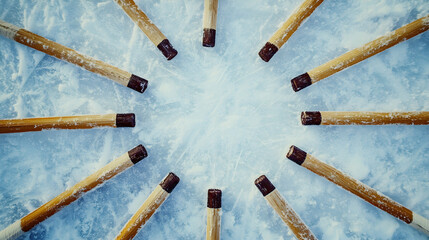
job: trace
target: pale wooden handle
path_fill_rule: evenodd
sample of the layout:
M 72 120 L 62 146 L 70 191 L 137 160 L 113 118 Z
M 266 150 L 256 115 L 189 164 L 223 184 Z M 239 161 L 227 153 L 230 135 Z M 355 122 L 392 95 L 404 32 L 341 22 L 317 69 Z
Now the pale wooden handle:
M 89 176 L 72 187 L 51 200 L 16 222 L 0 232 L 0 240 L 7 239 L 14 239 L 20 236 L 24 232 L 31 230 L 36 225 L 50 217 L 63 208 L 82 196 L 85 192 L 89 191 L 118 174 L 147 156 L 147 152 L 143 146 L 139 145 L 111 162 L 93 174 Z
M 274 34 L 259 52 L 259 56 L 266 62 L 269 62 L 274 55 L 285 43 L 292 35 L 298 28 L 305 19 L 309 17 L 312 13 L 324 0 L 305 0 L 293 13 Z
M 142 10 L 137 6 L 133 0 L 114 0 L 117 4 L 121 6 L 122 8 L 126 13 L 138 26 L 155 45 L 157 46 L 166 38 L 156 25 L 152 23 L 152 22 Z
M 421 231 L 427 235 L 429 236 L 429 220 L 421 216 L 420 215 L 413 212 L 413 220 L 410 225 L 417 229 Z
M 383 36 L 376 39 L 360 47 L 350 51 L 320 66 L 308 71 L 312 83 L 319 81 L 331 75 L 357 63 L 389 48 L 403 41 L 411 38 L 429 29 L 429 15 L 427 15 Z
M 331 75 L 370 57 L 383 51 L 403 41 L 411 38 L 429 29 L 429 15 L 421 18 L 398 29 L 374 40 L 360 47 L 350 51 L 307 72 L 296 77 L 291 80 L 292 87 L 295 92 L 299 91 Z
M 138 210 L 126 224 L 123 228 L 120 233 L 116 238 L 116 240 L 126 240 L 131 239 L 137 234 L 139 229 L 146 223 L 159 207 L 167 198 L 169 195 L 169 193 L 163 189 L 159 184 L 155 189 L 149 196 Z
M 215 46 L 216 38 L 216 26 L 217 16 L 218 0 L 205 0 L 204 3 L 203 24 L 203 32 L 202 45 L 205 47 L 213 47 Z
M 0 35 L 2 35 L 6 37 L 7 38 L 14 40 L 14 36 L 15 36 L 19 29 L 18 27 L 12 24 L 5 22 L 1 20 L 0 21 Z
M 269 204 L 277 213 L 281 218 L 285 224 L 289 227 L 296 237 L 296 238 L 301 240 L 308 239 L 317 239 L 302 220 L 288 204 L 280 194 L 276 188 L 272 192 L 265 196 L 265 198 Z
M 46 129 L 87 129 L 91 128 L 108 126 L 113 127 L 134 127 L 135 123 L 134 114 L 106 114 L 104 115 L 94 115 L 72 116 L 53 117 L 18 119 L 8 119 L 0 120 L 0 133 L 12 133 L 19 132 L 40 131 Z
M 21 227 L 24 232 L 28 231 L 34 227 L 34 226 L 43 221 L 57 212 L 63 207 L 70 204 L 80 197 L 84 193 L 92 189 L 113 177 L 133 165 L 133 164 L 128 153 L 125 153 L 108 164 L 99 170 L 67 190 L 21 219 Z
M 101 61 L 84 55 L 72 49 L 33 33 L 24 29 L 21 29 L 13 25 L 0 20 L 0 34 L 16 41 L 17 42 L 47 54 L 81 67 L 87 70 L 108 78 L 122 85 L 126 86 L 142 93 L 147 87 L 147 80 L 137 76 Z
M 217 15 L 218 4 L 218 0 L 204 0 L 204 4 L 203 21 L 203 28 L 208 29 L 216 29 Z
M 218 240 L 220 239 L 221 219 L 220 215 L 221 211 L 221 208 L 207 208 L 207 223 L 206 240 Z
M 24 232 L 21 229 L 21 220 L 18 220 L 1 231 L 0 232 L 0 240 L 12 240 L 16 239 L 21 236 Z
M 397 218 L 409 224 L 411 223 L 413 218 L 412 211 L 398 203 L 385 196 L 373 189 L 357 180 L 346 175 L 341 172 L 333 167 L 318 160 L 309 154 L 308 153 L 302 165 L 302 166 L 306 168 L 320 176 L 325 178 L 366 201 L 375 206 Z
M 300 218 L 294 211 L 287 203 L 267 177 L 265 175 L 261 175 L 260 177 L 255 180 L 255 184 L 269 204 L 277 213 L 294 234 L 296 238 L 301 239 L 317 239 Z
M 221 216 L 220 218 L 222 203 L 222 191 L 219 189 L 208 189 L 207 206 L 207 216 L 206 239 L 209 240 L 219 240 L 220 238 L 221 222 Z
M 92 58 L 84 55 L 72 49 L 28 31 L 24 29 L 20 29 L 14 37 L 14 40 L 22 44 L 57 58 L 79 66 L 87 70 L 97 74 L 101 75 L 117 82 L 122 85 L 127 86 L 129 81 L 131 77 L 131 73 L 125 71 L 101 61 Z
M 145 34 L 157 47 L 168 60 L 170 60 L 175 57 L 178 53 L 173 47 L 169 41 L 156 26 L 146 15 L 142 10 L 140 10 L 133 0 L 113 0 L 119 4 L 126 13 L 138 26 Z
M 131 239 L 137 234 L 139 229 L 146 223 L 159 207 L 167 198 L 174 189 L 180 180 L 174 173 L 170 172 L 163 180 L 154 190 L 149 196 L 138 210 L 126 224 L 123 228 L 120 233 L 115 239 L 119 239 L 124 240 Z
M 297 147 L 292 145 L 286 156 L 292 161 L 304 167 L 320 176 L 325 178 L 359 197 L 378 208 L 407 223 L 429 235 L 429 220 L 424 218 L 398 203 L 380 193 L 372 188 L 349 176 L 329 165 L 320 161 L 314 157 Z
M 303 125 L 377 125 L 392 124 L 415 125 L 425 125 L 429 124 L 429 111 L 403 112 L 337 112 L 323 111 L 321 112 L 303 112 L 301 115 L 301 120 Z
M 313 12 L 324 0 L 305 0 L 293 13 L 283 24 L 274 34 L 268 41 L 277 47 L 277 48 L 281 48 L 285 43 L 292 35 L 298 28 L 304 20 L 310 16 Z
M 322 118 L 322 125 L 347 125 L 351 124 L 366 125 L 395 124 L 420 125 L 425 125 L 429 124 L 429 112 L 321 112 Z
M 75 116 L 52 117 L 40 118 L 13 119 L 0 120 L 0 133 L 26 132 L 33 131 L 40 131 L 46 129 L 85 129 L 97 127 L 101 127 L 106 126 L 115 127 L 116 114 L 108 114 L 104 115 L 97 115 Z

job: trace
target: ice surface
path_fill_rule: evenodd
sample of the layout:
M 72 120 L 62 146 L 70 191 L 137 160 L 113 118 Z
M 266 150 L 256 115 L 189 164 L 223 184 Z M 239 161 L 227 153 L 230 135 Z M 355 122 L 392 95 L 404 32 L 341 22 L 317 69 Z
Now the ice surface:
M 0 36 L 0 118 L 10 118 L 135 112 L 137 121 L 135 129 L 117 129 L 64 130 L 0 135 L 0 229 L 4 228 L 140 143 L 148 147 L 149 157 L 62 210 L 25 235 L 22 239 L 112 239 L 166 174 L 173 170 L 181 179 L 179 185 L 135 239 L 203 239 L 205 235 L 207 188 L 221 188 L 223 193 L 222 239 L 293 239 L 291 233 L 265 201 L 252 181 L 264 173 L 319 239 L 427 239 L 423 234 L 320 177 L 286 159 L 285 155 L 290 145 L 294 144 L 321 160 L 332 165 L 425 217 L 429 217 L 429 126 L 300 126 L 299 113 L 306 110 L 335 111 L 429 111 L 429 33 L 424 33 L 294 94 L 290 85 L 290 79 L 350 50 L 429 13 L 429 2 L 424 0 L 405 1 L 401 0 L 357 1 L 330 0 L 323 3 L 267 64 L 256 53 L 302 0 L 262 1 L 219 1 L 216 48 L 201 47 L 203 1 L 187 0 L 135 1 L 180 53 L 169 62 L 114 1 L 12 1 L 0 0 L 0 19 L 24 28 L 86 54 L 148 79 L 149 87 L 143 95 L 104 78 L 4 38 Z

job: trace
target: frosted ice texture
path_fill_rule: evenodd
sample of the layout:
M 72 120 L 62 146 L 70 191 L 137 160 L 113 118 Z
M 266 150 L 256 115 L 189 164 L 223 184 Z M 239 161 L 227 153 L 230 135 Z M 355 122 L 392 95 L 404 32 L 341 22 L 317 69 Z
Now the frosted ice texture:
M 323 3 L 267 64 L 256 54 L 274 32 L 302 1 L 221 1 L 219 6 L 215 49 L 201 47 L 203 1 L 190 0 L 170 1 L 136 1 L 180 53 L 169 62 L 113 1 L 10 1 L 0 0 L 0 19 L 24 28 L 88 55 L 149 79 L 148 91 L 141 94 L 77 67 L 0 37 L 0 118 L 9 118 L 128 112 L 136 112 L 137 126 L 132 129 L 118 129 L 66 130 L 0 135 L 0 228 L 4 228 L 138 144 L 143 143 L 148 149 L 149 157 L 64 209 L 25 235 L 24 239 L 111 239 L 116 235 L 163 177 L 171 170 L 181 178 L 180 184 L 135 239 L 201 239 L 205 236 L 206 193 L 208 188 L 221 188 L 223 193 L 222 238 L 227 239 L 293 239 L 291 233 L 265 201 L 253 183 L 258 176 L 266 174 L 289 203 L 319 239 L 426 239 L 424 235 L 327 181 L 285 159 L 286 150 L 293 144 L 365 183 L 425 217 L 429 217 L 429 166 L 429 126 L 300 126 L 299 113 L 305 110 L 336 111 L 400 111 L 429 110 L 429 34 L 425 33 L 294 94 L 289 79 L 429 13 L 429 3 L 423 0 L 409 1 L 350 1 L 330 0 Z

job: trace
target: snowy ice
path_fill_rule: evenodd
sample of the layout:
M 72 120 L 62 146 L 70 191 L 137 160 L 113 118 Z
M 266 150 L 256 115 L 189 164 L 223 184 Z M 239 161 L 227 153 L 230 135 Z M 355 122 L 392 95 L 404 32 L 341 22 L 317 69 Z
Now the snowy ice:
M 258 52 L 276 30 L 302 1 L 298 0 L 255 1 L 219 1 L 215 48 L 201 47 L 203 1 L 189 0 L 135 1 L 138 5 L 159 28 L 180 53 L 169 62 L 114 1 L 0 1 L 0 19 L 18 26 L 149 80 L 147 92 L 141 94 L 107 79 L 0 36 L 0 118 L 16 118 L 135 112 L 137 127 L 120 129 L 58 130 L 0 135 L 0 230 L 11 224 L 137 145 L 142 144 L 148 149 L 149 157 L 85 195 L 24 235 L 21 239 L 113 239 L 165 175 L 171 170 L 182 179 L 175 190 L 138 234 L 135 239 L 203 239 L 205 235 L 207 188 L 220 188 L 223 192 L 221 235 L 223 239 L 294 239 L 293 235 L 266 202 L 252 182 L 263 173 L 268 177 L 291 206 L 319 239 L 426 239 L 425 235 L 322 178 L 286 159 L 285 155 L 292 144 L 377 190 L 424 217 L 429 218 L 429 126 L 302 126 L 298 118 L 301 111 L 429 111 L 429 33 L 424 33 L 296 93 L 291 88 L 290 79 L 429 13 L 429 2 L 424 0 L 383 0 L 375 1 L 331 0 L 323 2 L 267 64 L 259 58 Z

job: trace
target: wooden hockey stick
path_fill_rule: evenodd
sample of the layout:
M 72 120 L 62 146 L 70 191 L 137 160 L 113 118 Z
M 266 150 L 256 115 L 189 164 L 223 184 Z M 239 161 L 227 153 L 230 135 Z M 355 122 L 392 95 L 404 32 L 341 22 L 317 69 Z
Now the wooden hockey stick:
M 427 15 L 387 34 L 372 41 L 360 47 L 350 51 L 338 57 L 303 74 L 292 79 L 291 82 L 293 90 L 296 92 L 313 84 L 338 72 L 359 62 L 377 54 L 401 42 L 409 39 L 424 32 L 429 29 L 429 15 Z
M 220 238 L 221 222 L 221 205 L 222 191 L 218 189 L 209 189 L 208 191 L 207 208 L 207 223 L 206 240 L 219 240 Z
M 14 133 L 21 132 L 40 131 L 48 129 L 87 129 L 106 126 L 111 127 L 135 127 L 135 113 L 128 113 L 126 114 L 116 114 L 94 115 L 72 116 L 51 117 L 39 118 L 11 119 L 0 119 L 0 133 Z
M 429 125 L 429 112 L 422 111 L 418 112 L 331 112 L 327 111 L 323 112 L 315 111 L 307 111 L 301 113 L 301 121 L 303 125 L 380 125 L 391 124 L 414 125 Z
M 218 4 L 218 0 L 204 0 L 203 24 L 203 36 L 202 45 L 206 47 L 214 47 L 215 45 L 216 29 L 217 16 Z
M 151 20 L 147 16 L 135 3 L 133 0 L 113 0 L 118 4 L 119 4 L 126 13 L 134 22 L 146 35 L 168 60 L 170 60 L 176 56 L 178 52 L 172 46 L 169 41 Z
M 307 19 L 313 12 L 324 0 L 305 0 L 292 14 L 274 34 L 268 41 L 260 51 L 259 56 L 266 62 L 270 61 L 270 60 L 274 55 L 286 42 L 299 27 L 305 19 Z
M 174 173 L 170 172 L 158 186 L 154 190 L 149 196 L 138 210 L 126 224 L 123 228 L 120 233 L 116 238 L 116 240 L 124 240 L 133 239 L 138 232 L 140 228 L 144 225 L 167 198 L 174 189 L 180 180 Z
M 429 220 L 413 212 L 405 207 L 357 180 L 345 174 L 331 166 L 318 160 L 314 157 L 295 146 L 292 146 L 287 154 L 287 158 L 315 173 L 320 176 L 325 178 L 330 181 L 361 198 L 369 203 L 386 212 L 408 224 L 409 224 L 429 235 Z
M 278 191 L 264 174 L 255 180 L 255 184 L 269 204 L 277 213 L 294 234 L 296 238 L 302 240 L 306 240 L 317 239 L 314 235 L 306 225 L 295 212 L 288 204 Z
M 147 87 L 148 81 L 145 79 L 103 62 L 84 55 L 74 50 L 35 34 L 26 30 L 0 20 L 0 35 L 2 35 L 17 42 L 57 58 L 79 66 L 87 70 L 108 78 L 120 84 L 128 87 L 136 91 L 143 93 Z
M 9 240 L 16 239 L 24 233 L 30 231 L 33 227 L 42 222 L 56 213 L 66 206 L 78 199 L 85 193 L 98 186 L 137 163 L 148 155 L 145 149 L 141 144 L 111 162 L 105 166 L 67 190 L 19 220 L 9 226 L 0 232 L 0 240 Z

